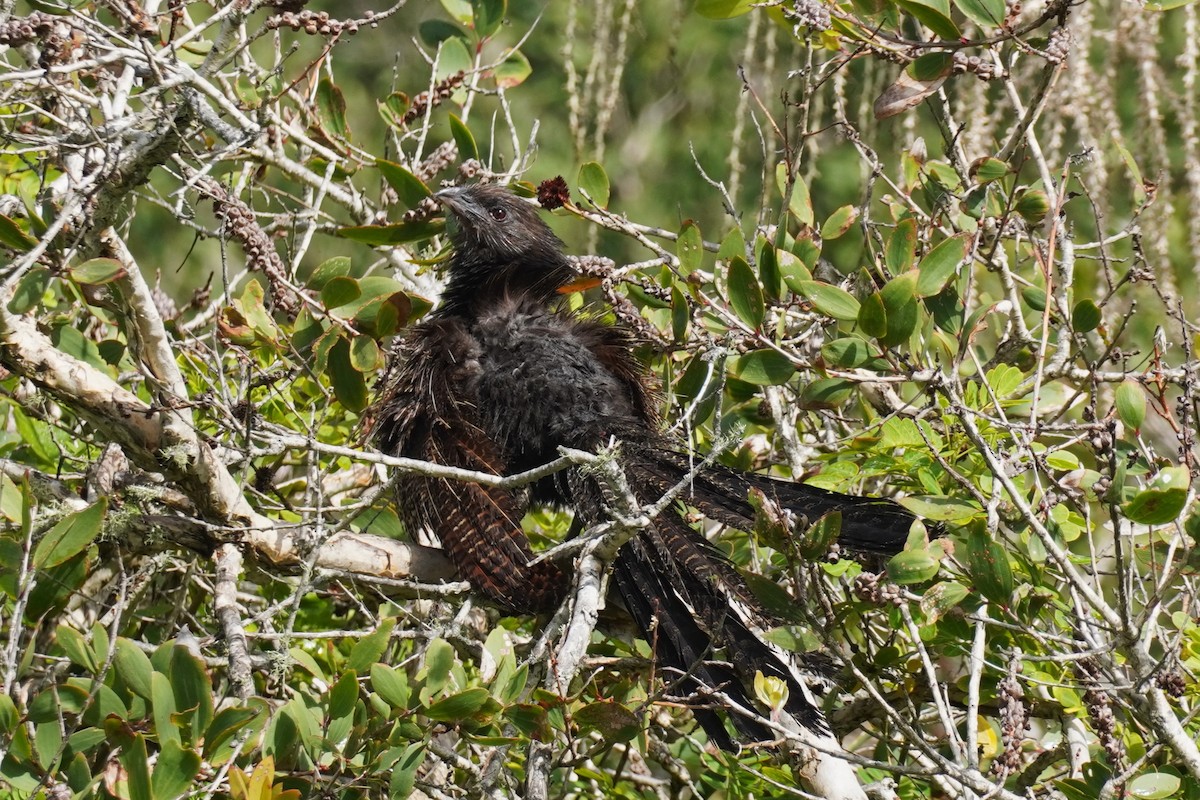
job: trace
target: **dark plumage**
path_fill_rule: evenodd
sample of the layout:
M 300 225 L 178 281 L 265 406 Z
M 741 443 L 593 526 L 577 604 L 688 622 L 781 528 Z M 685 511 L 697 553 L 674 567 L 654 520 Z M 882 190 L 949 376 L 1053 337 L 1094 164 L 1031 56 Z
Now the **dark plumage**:
M 500 186 L 482 185 L 440 191 L 438 197 L 454 216 L 448 280 L 439 308 L 398 343 L 372 415 L 374 438 L 384 452 L 503 475 L 521 472 L 555 460 L 560 445 L 593 452 L 614 438 L 621 441 L 621 464 L 640 503 L 654 502 L 686 475 L 692 464 L 682 444 L 660 435 L 650 377 L 632 355 L 633 340 L 629 331 L 556 310 L 557 290 L 574 277 L 560 242 L 531 206 Z M 788 657 L 763 641 L 756 631 L 772 622 L 750 593 L 734 567 L 680 516 L 668 510 L 620 550 L 613 568 L 613 584 L 622 602 L 651 645 L 668 679 L 679 679 L 678 694 L 706 688 L 722 691 L 726 702 L 754 707 L 747 686 L 757 670 L 785 681 L 791 690 L 787 710 L 812 731 L 825 732 L 825 722 Z M 572 508 L 581 522 L 591 524 L 605 519 L 604 492 L 594 479 L 572 469 L 539 481 L 527 494 L 420 476 L 401 477 L 397 502 L 407 526 L 435 533 L 463 577 L 496 604 L 521 613 L 555 608 L 572 583 L 559 565 L 546 561 L 530 566 L 533 553 L 519 524 L 529 502 Z M 888 553 L 902 548 L 913 516 L 891 501 L 847 496 L 804 485 L 714 466 L 696 476 L 683 500 L 718 522 L 750 530 L 754 515 L 746 494 L 753 487 L 811 521 L 834 509 L 842 512 L 842 543 L 855 548 Z M 732 745 L 718 715 L 698 708 L 697 718 L 716 743 Z M 741 735 L 756 739 L 771 738 L 762 727 L 733 714 Z

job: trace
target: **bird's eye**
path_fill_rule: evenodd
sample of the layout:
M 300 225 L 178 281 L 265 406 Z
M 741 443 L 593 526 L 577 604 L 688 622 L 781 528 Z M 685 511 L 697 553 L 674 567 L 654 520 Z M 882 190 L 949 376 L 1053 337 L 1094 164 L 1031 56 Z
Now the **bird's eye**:
M 503 207 L 497 206 L 489 209 L 489 213 L 492 218 L 497 221 L 502 221 L 506 218 L 507 214 L 506 210 Z

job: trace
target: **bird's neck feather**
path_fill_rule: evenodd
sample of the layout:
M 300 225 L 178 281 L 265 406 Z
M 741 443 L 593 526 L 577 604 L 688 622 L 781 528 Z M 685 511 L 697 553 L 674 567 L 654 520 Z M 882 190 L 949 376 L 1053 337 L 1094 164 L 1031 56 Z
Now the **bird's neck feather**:
M 574 275 L 570 262 L 564 254 L 557 250 L 548 250 L 544 252 L 532 252 L 512 260 L 500 260 L 492 256 L 474 257 L 460 251 L 454 253 L 449 264 L 449 280 L 444 290 L 438 312 L 440 316 L 475 316 L 489 305 L 507 298 L 523 296 L 542 304 L 549 304 L 557 295 L 557 290 L 568 283 Z

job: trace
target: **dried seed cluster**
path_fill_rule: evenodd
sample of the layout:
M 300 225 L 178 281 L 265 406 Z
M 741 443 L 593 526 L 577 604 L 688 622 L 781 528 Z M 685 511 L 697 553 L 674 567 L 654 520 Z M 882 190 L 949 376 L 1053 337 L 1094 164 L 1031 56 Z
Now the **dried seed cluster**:
M 298 301 L 287 285 L 287 270 L 267 233 L 259 225 L 251 208 L 239 199 L 230 195 L 222 185 L 214 180 L 205 178 L 198 182 L 198 188 L 212 200 L 215 214 L 222 224 L 222 234 L 239 243 L 244 251 L 248 268 L 261 271 L 267 277 L 274 307 L 293 318 L 298 310 Z
M 901 606 L 904 601 L 902 590 L 898 585 L 884 580 L 882 575 L 878 573 L 862 572 L 854 579 L 853 590 L 858 599 L 877 605 L 888 605 Z
M 308 34 L 329 36 L 343 34 L 352 35 L 358 32 L 359 24 L 358 20 L 348 20 L 344 21 L 332 18 L 327 12 L 316 12 L 308 10 L 303 10 L 298 12 L 285 11 L 266 21 L 266 28 L 273 29 L 288 27 L 295 31 L 302 31 Z
M 782 10 L 785 17 L 794 24 L 793 32 L 797 38 L 801 38 L 809 33 L 828 30 L 832 26 L 829 10 L 818 0 L 796 0 L 791 8 L 784 7 Z
M 1001 775 L 1009 775 L 1018 771 L 1022 765 L 1021 745 L 1032 724 L 1024 700 L 1024 692 L 1016 676 L 1023 670 L 1020 654 L 1015 652 L 1009 662 L 1007 676 L 998 683 L 997 691 L 1000 713 L 1001 737 L 1004 747 L 993 762 L 992 768 L 995 773 Z
M 1076 670 L 1086 690 L 1082 698 L 1097 737 L 1109 760 L 1110 766 L 1114 772 L 1120 769 L 1125 760 L 1125 747 L 1116 730 L 1116 720 L 1112 708 L 1112 700 L 1109 693 L 1100 688 L 1101 667 L 1096 660 L 1089 657 L 1076 662 Z

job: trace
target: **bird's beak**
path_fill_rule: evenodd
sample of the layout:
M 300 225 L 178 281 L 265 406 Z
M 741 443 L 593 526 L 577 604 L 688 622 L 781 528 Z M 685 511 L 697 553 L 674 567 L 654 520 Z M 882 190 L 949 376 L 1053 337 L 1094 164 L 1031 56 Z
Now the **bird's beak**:
M 432 196 L 450 212 L 447 216 L 452 217 L 460 224 L 473 228 L 483 216 L 483 211 L 478 205 L 470 200 L 464 187 L 451 187 L 437 192 Z

